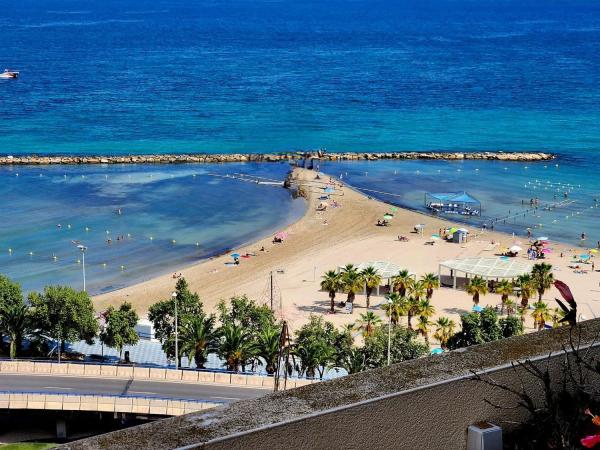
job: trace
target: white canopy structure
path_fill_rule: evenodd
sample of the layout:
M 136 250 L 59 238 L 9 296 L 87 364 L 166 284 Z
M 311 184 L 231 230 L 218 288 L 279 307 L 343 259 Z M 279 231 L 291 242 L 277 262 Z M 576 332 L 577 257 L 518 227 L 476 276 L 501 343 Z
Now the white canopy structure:
M 471 277 L 478 276 L 488 280 L 513 279 L 523 274 L 531 272 L 532 264 L 525 261 L 514 258 L 502 257 L 475 257 L 469 258 L 444 261 L 439 264 L 438 276 L 441 281 L 442 269 L 448 269 L 453 282 L 453 287 L 456 289 L 457 275 L 462 272 L 467 279 Z

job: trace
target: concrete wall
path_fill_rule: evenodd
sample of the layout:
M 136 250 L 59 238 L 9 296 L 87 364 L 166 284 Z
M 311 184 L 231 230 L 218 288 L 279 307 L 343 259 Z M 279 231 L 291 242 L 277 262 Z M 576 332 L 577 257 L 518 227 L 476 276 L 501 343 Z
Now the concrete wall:
M 262 387 L 272 389 L 274 381 L 273 377 L 255 375 L 237 374 L 204 371 L 182 370 L 128 366 L 68 363 L 58 363 L 12 360 L 0 360 L 0 373 L 14 373 L 64 375 L 82 377 L 107 377 L 140 380 L 159 380 L 178 381 L 192 383 L 212 383 L 245 386 Z M 317 380 L 291 379 L 288 383 L 288 387 L 292 388 L 314 383 Z
M 89 411 L 135 413 L 147 415 L 156 415 L 175 416 L 209 409 L 219 405 L 215 403 L 133 397 L 72 395 L 10 392 L 12 393 L 0 393 L 0 409 L 25 409 L 79 411 Z

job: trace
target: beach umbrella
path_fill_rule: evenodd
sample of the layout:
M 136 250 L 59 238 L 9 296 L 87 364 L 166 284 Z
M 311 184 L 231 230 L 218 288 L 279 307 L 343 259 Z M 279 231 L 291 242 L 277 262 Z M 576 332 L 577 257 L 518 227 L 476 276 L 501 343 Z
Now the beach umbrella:
M 282 239 L 282 240 L 287 238 L 289 233 L 282 231 L 275 234 L 275 238 Z
M 590 255 L 588 254 L 584 254 L 580 255 L 580 258 L 584 260 L 589 259 L 590 257 Z
M 435 348 L 431 350 L 431 355 L 435 355 L 444 353 L 444 350 L 441 348 Z
M 545 237 L 539 237 L 535 240 L 542 241 L 548 241 L 549 239 L 550 238 L 543 236 Z
M 390 214 L 386 214 L 382 217 L 386 220 L 391 220 L 393 217 L 394 216 Z
M 418 224 L 413 227 L 416 229 L 420 229 L 425 227 L 425 225 L 423 224 Z
M 542 253 L 547 254 L 552 253 L 552 250 L 549 248 L 544 248 L 543 250 L 542 248 Z
M 241 255 L 238 253 L 234 253 L 230 255 L 232 258 L 240 258 Z
M 327 193 L 334 193 L 335 191 L 335 189 L 331 187 L 326 187 L 325 189 L 324 187 L 324 192 Z
M 440 238 L 440 236 L 436 234 L 435 234 L 431 236 L 431 239 L 434 240 L 439 240 Z
M 593 254 L 598 253 L 598 250 L 596 249 L 592 249 L 591 248 L 590 253 L 595 253 Z
M 481 312 L 483 309 L 483 307 L 479 305 L 474 305 L 476 306 L 473 306 L 472 310 L 475 312 Z
M 516 253 L 522 251 L 522 248 L 516 245 L 515 245 L 511 247 L 510 246 L 510 251 Z

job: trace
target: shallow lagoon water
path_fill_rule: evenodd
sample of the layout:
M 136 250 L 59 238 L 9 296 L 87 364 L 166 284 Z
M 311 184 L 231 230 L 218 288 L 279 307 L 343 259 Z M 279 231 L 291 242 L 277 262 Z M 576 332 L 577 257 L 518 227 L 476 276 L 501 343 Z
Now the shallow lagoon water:
M 40 289 L 47 284 L 65 283 L 79 288 L 82 284 L 81 256 L 74 242 L 79 241 L 88 247 L 86 258 L 87 287 L 91 294 L 111 290 L 165 273 L 276 231 L 298 219 L 306 209 L 303 199 L 292 199 L 290 192 L 280 187 L 209 176 L 215 174 L 242 173 L 282 180 L 289 170 L 288 164 L 235 164 L 223 165 L 131 166 L 65 166 L 0 168 L 0 210 L 4 213 L 0 228 L 0 271 L 20 282 L 26 291 Z

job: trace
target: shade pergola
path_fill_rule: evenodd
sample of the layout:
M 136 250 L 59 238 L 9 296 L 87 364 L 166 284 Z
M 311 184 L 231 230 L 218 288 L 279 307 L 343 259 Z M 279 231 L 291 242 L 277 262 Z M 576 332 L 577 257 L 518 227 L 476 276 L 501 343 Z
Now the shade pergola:
M 438 277 L 441 282 L 442 270 L 444 268 L 450 270 L 450 275 L 453 281 L 453 287 L 456 288 L 457 274 L 464 273 L 467 279 L 471 276 L 478 276 L 488 280 L 513 279 L 523 274 L 531 272 L 532 264 L 514 258 L 500 257 L 494 258 L 474 257 L 469 258 L 444 261 L 439 264 Z
M 448 214 L 477 215 L 481 215 L 481 202 L 465 191 L 460 192 L 433 193 L 425 192 L 425 206 L 431 210 Z

